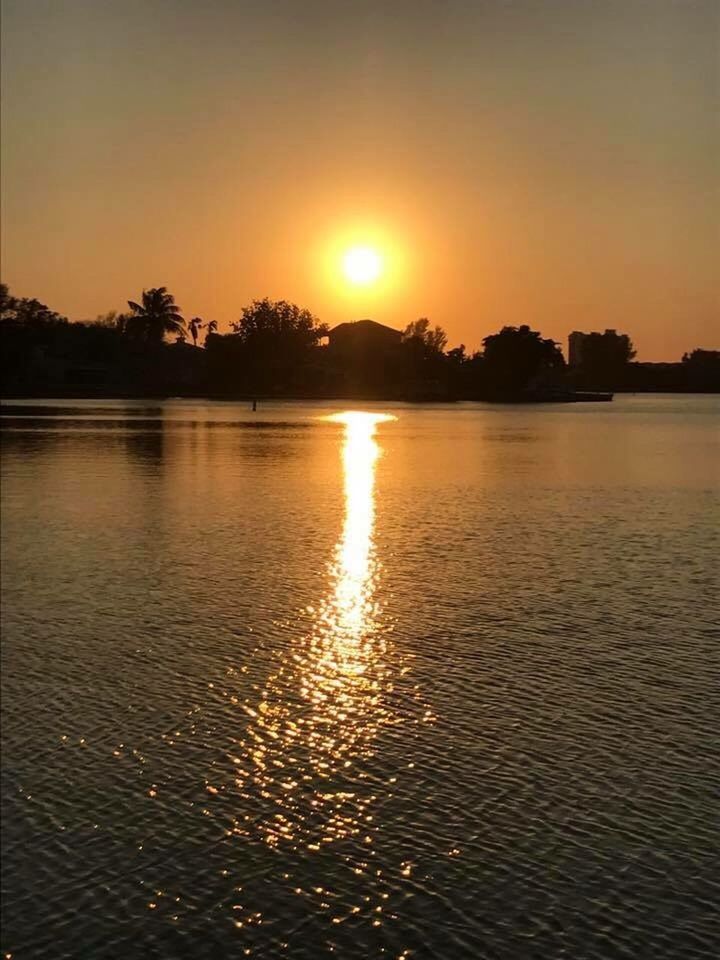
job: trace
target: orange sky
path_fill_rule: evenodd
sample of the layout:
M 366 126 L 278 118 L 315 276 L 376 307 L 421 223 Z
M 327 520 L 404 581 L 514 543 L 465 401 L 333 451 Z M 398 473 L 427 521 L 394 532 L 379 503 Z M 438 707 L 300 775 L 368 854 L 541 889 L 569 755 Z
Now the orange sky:
M 569 330 L 614 327 L 630 333 L 643 360 L 676 359 L 691 347 L 720 347 L 720 288 L 717 258 L 720 241 L 719 6 L 715 0 L 380 0 L 244 0 L 3 0 L 2 277 L 16 295 L 35 296 L 76 320 L 121 308 L 145 286 L 167 285 L 188 316 L 215 318 L 224 330 L 250 299 L 266 296 L 295 300 L 331 323 L 368 316 L 398 327 L 422 315 L 445 327 L 451 343 L 474 347 L 503 324 L 527 322 L 564 344 Z M 370 239 L 388 251 L 387 279 L 375 289 L 349 290 L 328 274 L 328 259 L 344 245 Z

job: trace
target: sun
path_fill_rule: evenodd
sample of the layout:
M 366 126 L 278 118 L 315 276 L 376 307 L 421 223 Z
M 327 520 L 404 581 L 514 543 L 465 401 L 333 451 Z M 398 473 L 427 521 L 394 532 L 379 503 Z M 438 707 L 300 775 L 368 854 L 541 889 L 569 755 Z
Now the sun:
M 369 285 L 375 282 L 381 274 L 383 265 L 380 255 L 373 248 L 357 246 L 346 251 L 342 259 L 342 267 L 344 275 L 349 282 L 356 285 Z

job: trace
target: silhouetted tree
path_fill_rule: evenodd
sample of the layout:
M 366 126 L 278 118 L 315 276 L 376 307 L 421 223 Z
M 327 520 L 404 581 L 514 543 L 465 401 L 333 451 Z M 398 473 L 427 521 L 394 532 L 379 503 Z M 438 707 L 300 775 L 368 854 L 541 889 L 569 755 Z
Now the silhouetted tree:
M 7 319 L 12 311 L 15 309 L 15 299 L 10 294 L 8 285 L 4 283 L 0 283 L 0 320 Z
M 402 332 L 400 374 L 404 390 L 411 399 L 435 399 L 446 393 L 445 375 L 446 371 L 445 356 L 443 352 L 447 342 L 447 337 L 443 329 L 438 326 L 431 329 L 428 318 L 421 318 L 408 324 Z
M 720 391 L 720 350 L 709 350 L 697 348 L 689 353 L 685 353 L 682 358 L 682 364 L 683 380 L 688 389 L 701 391 L 714 392 Z
M 206 325 L 205 345 L 207 345 L 207 341 L 209 337 L 217 333 L 218 325 L 216 320 L 208 321 Z
M 460 344 L 460 345 L 447 351 L 446 355 L 448 362 L 454 366 L 460 366 L 468 360 L 464 344 Z
M 44 304 L 35 299 L 21 298 L 16 298 L 11 295 L 7 284 L 0 284 L 0 321 L 29 326 L 48 326 L 68 323 L 67 318 L 53 311 Z
M 682 359 L 682 363 L 695 367 L 715 367 L 720 361 L 720 350 L 709 350 L 697 348 L 692 351 L 683 355 Z
M 131 314 L 127 313 L 122 313 L 115 310 L 111 310 L 104 314 L 98 315 L 94 320 L 90 322 L 93 326 L 116 330 L 119 333 L 123 333 L 124 327 Z
M 479 394 L 480 389 L 479 374 L 479 367 L 481 363 L 481 356 L 478 352 L 471 357 L 467 355 L 464 343 L 459 346 L 451 349 L 445 353 L 446 379 L 446 395 L 452 399 L 467 399 L 476 398 Z
M 628 364 L 636 356 L 630 337 L 612 330 L 607 330 L 603 333 L 591 333 L 585 336 L 582 345 L 582 352 L 579 370 L 580 380 L 589 385 L 612 387 L 623 385 L 628 373 Z
M 199 331 L 203 326 L 202 318 L 195 317 L 190 320 L 188 327 L 191 336 L 193 341 L 193 345 L 197 346 L 197 339 Z
M 290 344 L 297 349 L 315 345 L 328 333 L 328 326 L 322 323 L 308 310 L 286 301 L 271 301 L 268 297 L 254 302 L 243 309 L 240 319 L 231 325 L 235 333 L 243 343 L 250 344 L 262 342 L 271 343 L 276 346 Z
M 484 352 L 483 359 L 485 388 L 490 396 L 498 398 L 506 397 L 511 399 L 522 395 L 541 374 L 564 369 L 564 359 L 558 345 L 552 339 L 543 339 L 539 332 L 531 330 L 528 325 L 518 327 L 506 326 L 499 332 L 483 339 Z
M 404 343 L 421 343 L 426 354 L 431 353 L 438 354 L 443 352 L 447 343 L 447 336 L 445 332 L 439 325 L 431 329 L 427 318 L 421 318 L 408 324 L 401 335 Z
M 175 303 L 174 298 L 164 286 L 143 291 L 141 303 L 127 301 L 133 315 L 128 317 L 123 327 L 125 333 L 135 339 L 148 343 L 161 344 L 166 334 L 179 334 L 184 332 L 185 322 L 181 314 L 181 308 Z
M 110 384 L 110 369 L 119 370 L 122 362 L 121 339 L 114 324 L 105 317 L 92 321 L 70 323 L 67 319 L 37 300 L 12 297 L 6 285 L 0 285 L 0 352 L 3 390 L 10 395 L 62 393 L 72 388 L 95 387 L 101 382 Z
M 240 319 L 231 325 L 234 332 L 230 337 L 211 337 L 214 353 L 218 356 L 218 349 L 229 350 L 237 355 L 237 364 L 241 378 L 250 392 L 268 392 L 275 393 L 304 388 L 312 374 L 313 352 L 319 342 L 328 332 L 328 327 L 308 310 L 286 301 L 274 301 L 267 298 L 254 301 L 243 309 Z

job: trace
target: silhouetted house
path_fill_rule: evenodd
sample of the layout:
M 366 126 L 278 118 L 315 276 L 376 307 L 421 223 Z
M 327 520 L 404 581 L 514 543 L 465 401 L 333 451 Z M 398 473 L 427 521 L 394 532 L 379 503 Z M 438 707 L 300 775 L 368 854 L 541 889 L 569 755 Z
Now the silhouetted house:
M 347 322 L 340 324 L 331 330 L 328 335 L 329 347 L 335 352 L 342 352 L 365 353 L 377 350 L 383 352 L 390 348 L 394 348 L 400 343 L 402 335 L 400 331 L 369 319 L 364 319 L 354 322 Z
M 398 388 L 398 378 L 402 349 L 402 332 L 368 319 L 342 323 L 328 333 L 328 355 L 335 379 L 336 388 L 345 395 L 364 396 L 380 395 L 391 396 Z

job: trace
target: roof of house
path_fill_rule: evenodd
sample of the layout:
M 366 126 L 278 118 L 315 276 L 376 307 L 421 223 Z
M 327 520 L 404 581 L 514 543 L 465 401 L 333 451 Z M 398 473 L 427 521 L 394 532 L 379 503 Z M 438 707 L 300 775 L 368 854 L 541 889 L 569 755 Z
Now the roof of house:
M 343 322 L 329 331 L 330 338 L 338 333 L 378 333 L 382 332 L 383 335 L 391 335 L 398 338 L 402 335 L 400 331 L 370 319 L 363 319 L 353 322 Z

